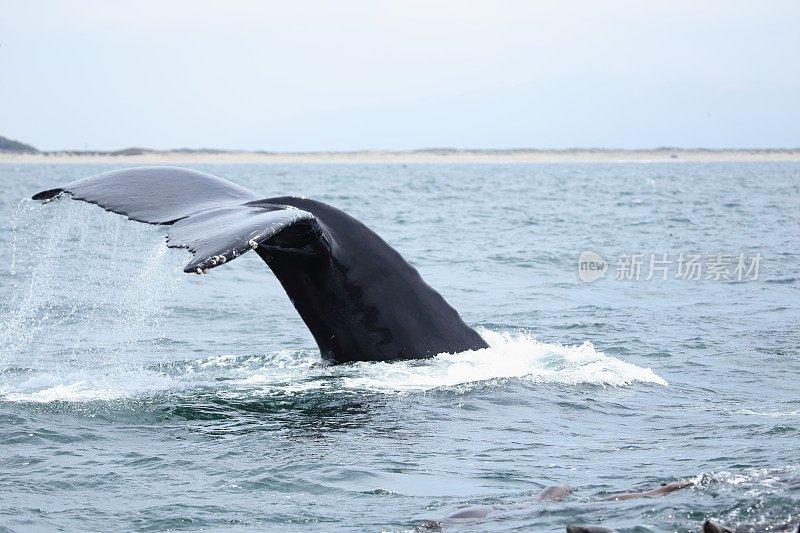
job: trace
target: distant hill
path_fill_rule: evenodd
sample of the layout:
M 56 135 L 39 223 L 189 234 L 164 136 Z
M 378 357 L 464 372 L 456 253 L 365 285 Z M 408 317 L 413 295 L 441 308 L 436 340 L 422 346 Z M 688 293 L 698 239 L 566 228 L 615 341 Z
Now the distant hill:
M 566 162 L 679 161 L 800 161 L 800 148 L 694 148 L 666 147 L 631 149 L 603 148 L 529 148 L 471 149 L 467 148 L 439 147 L 404 150 L 385 150 L 375 149 L 344 151 L 301 151 L 289 152 L 204 148 L 154 149 L 136 146 L 114 150 L 59 150 L 41 151 L 30 145 L 0 136 L 0 163 L 11 161 L 64 163 L 81 162 L 125 162 L 143 164 L 215 163 L 219 162 L 238 163 L 403 163 L 471 163 L 482 162 L 505 163 Z
M 34 147 L 30 145 L 17 141 L 0 136 L 0 152 L 7 152 L 30 153 L 38 153 L 39 151 Z

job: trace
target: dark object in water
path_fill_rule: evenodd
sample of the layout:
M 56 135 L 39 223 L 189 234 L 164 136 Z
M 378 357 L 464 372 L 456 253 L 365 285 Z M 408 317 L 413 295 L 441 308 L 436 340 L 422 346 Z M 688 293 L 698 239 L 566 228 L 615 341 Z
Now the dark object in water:
M 681 481 L 665 484 L 663 484 L 655 489 L 649 491 L 622 493 L 604 497 L 603 500 L 609 501 L 637 499 L 637 498 L 662 496 L 681 489 L 693 486 L 695 482 L 689 481 Z
M 702 529 L 703 533 L 733 533 L 732 530 L 720 524 L 714 522 L 710 520 L 706 520 L 703 525 Z
M 204 273 L 254 249 L 275 274 L 315 339 L 324 358 L 338 362 L 424 358 L 439 354 L 486 348 L 487 344 L 436 291 L 424 282 L 417 271 L 389 245 L 359 221 L 336 208 L 317 201 L 294 197 L 263 198 L 252 191 L 210 174 L 176 167 L 142 167 L 102 173 L 36 194 L 33 199 L 47 202 L 64 193 L 140 222 L 170 226 L 166 245 L 175 248 L 186 248 L 194 254 L 184 272 Z
M 447 516 L 448 519 L 477 519 L 484 518 L 496 509 L 490 506 L 471 506 L 459 510 Z
M 615 530 L 600 526 L 591 526 L 571 525 L 566 526 L 566 533 L 617 533 Z
M 417 529 L 426 530 L 432 529 L 437 530 L 452 522 L 459 522 L 465 520 L 475 520 L 484 518 L 496 511 L 506 509 L 482 505 L 476 505 L 462 508 L 448 515 L 444 519 L 438 520 L 426 519 L 417 523 Z M 561 501 L 573 492 L 572 486 L 567 485 L 556 485 L 547 487 L 538 494 L 536 499 L 540 501 Z M 513 506 L 513 508 L 526 508 L 530 504 L 525 504 L 521 506 Z
M 570 485 L 555 485 L 553 486 L 549 486 L 542 490 L 538 496 L 538 500 L 549 501 L 560 501 L 570 495 L 574 491 Z

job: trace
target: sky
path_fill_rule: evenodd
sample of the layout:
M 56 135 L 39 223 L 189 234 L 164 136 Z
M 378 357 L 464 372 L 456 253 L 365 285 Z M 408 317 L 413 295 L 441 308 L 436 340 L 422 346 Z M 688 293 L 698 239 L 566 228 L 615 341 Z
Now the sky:
M 800 147 L 800 1 L 524 1 L 418 0 L 258 1 L 0 1 L 0 135 L 27 142 L 42 150 L 205 147 L 283 151 L 454 148 L 686 147 L 731 148 Z

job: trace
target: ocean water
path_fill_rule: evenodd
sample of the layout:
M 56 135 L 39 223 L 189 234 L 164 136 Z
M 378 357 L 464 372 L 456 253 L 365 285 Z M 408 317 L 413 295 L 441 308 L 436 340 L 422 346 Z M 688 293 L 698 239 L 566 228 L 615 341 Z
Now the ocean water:
M 98 165 L 1 165 L 0 174 L 0 530 L 261 530 L 404 531 L 472 504 L 495 507 L 486 518 L 445 524 L 450 531 L 563 531 L 567 524 L 599 524 L 625 532 L 698 531 L 706 517 L 743 530 L 759 531 L 800 520 L 800 239 L 800 163 L 647 163 L 491 165 L 196 165 L 267 195 L 298 194 L 328 202 L 355 215 L 397 248 L 487 340 L 491 348 L 419 361 L 325 366 L 311 337 L 272 274 L 254 253 L 200 277 L 181 273 L 189 252 L 165 248 L 163 228 L 133 223 L 88 204 L 62 200 L 45 205 L 23 200 L 37 191 L 114 167 Z M 676 480 L 692 480 L 695 486 L 661 497 L 614 502 L 601 499 L 616 492 L 648 489 Z M 587 250 L 606 271 L 603 278 L 582 282 L 577 257 Z M 575 493 L 561 502 L 537 502 L 536 495 L 544 486 L 568 483 Z M 680 255 L 702 265 L 701 279 L 688 279 Z

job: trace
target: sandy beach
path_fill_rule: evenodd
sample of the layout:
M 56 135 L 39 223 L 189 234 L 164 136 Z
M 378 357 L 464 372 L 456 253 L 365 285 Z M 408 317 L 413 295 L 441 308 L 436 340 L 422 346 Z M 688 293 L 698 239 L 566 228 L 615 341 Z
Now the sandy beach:
M 0 163 L 15 164 L 39 163 L 44 164 L 90 164 L 94 163 L 123 164 L 149 164 L 166 165 L 220 163 L 234 164 L 261 163 L 285 164 L 298 163 L 323 164 L 363 164 L 468 163 L 472 164 L 491 163 L 546 163 L 683 161 L 692 162 L 731 162 L 800 161 L 800 149 L 730 149 L 722 150 L 700 149 L 665 149 L 646 150 L 586 149 L 552 150 L 465 150 L 435 149 L 404 151 L 299 152 L 205 151 L 145 151 L 138 153 L 50 152 L 44 153 L 30 153 L 0 152 Z

